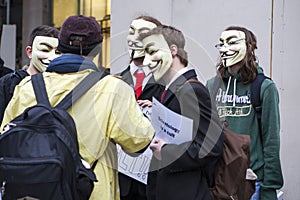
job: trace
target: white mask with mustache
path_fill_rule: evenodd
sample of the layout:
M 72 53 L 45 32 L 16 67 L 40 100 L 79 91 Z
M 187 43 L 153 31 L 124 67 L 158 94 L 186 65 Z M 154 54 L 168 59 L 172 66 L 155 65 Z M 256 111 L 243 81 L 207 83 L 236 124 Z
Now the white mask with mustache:
M 127 38 L 129 52 L 130 56 L 132 59 L 139 58 L 144 56 L 144 49 L 141 41 L 137 40 L 137 39 L 141 33 L 145 33 L 152 29 L 156 27 L 156 24 L 152 23 L 153 22 L 146 21 L 142 19 L 136 19 L 138 20 L 133 20 L 130 26 L 129 31 Z
M 161 34 L 154 34 L 156 35 L 151 35 L 143 39 L 143 44 L 145 48 L 145 57 L 143 63 L 144 66 L 148 66 L 153 74 L 155 80 L 157 81 L 163 77 L 165 73 L 169 70 L 172 64 L 172 55 L 169 46 L 166 41 L 163 35 Z
M 228 67 L 233 65 L 239 62 L 245 58 L 246 52 L 246 48 L 245 33 L 242 31 L 233 30 L 230 30 L 222 32 L 220 39 L 220 43 L 215 46 L 219 49 L 219 52 L 221 56 L 222 62 L 225 67 Z
M 52 60 L 61 55 L 61 54 L 57 49 L 58 44 L 58 40 L 57 38 L 42 36 L 36 36 L 33 42 L 32 49 L 32 59 L 31 61 L 35 68 L 40 72 L 44 72 L 48 66 L 48 65 Z

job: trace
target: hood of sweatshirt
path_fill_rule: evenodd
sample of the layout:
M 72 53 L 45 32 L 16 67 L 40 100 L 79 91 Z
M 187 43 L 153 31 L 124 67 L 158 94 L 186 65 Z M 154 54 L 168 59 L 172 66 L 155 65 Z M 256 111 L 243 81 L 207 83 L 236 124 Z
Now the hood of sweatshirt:
M 236 76 L 232 76 L 227 70 L 225 73 L 225 75 L 228 81 L 224 85 L 225 89 L 225 93 L 224 90 L 222 94 L 223 98 L 222 98 L 223 103 L 227 102 L 228 103 L 232 103 L 232 106 L 235 107 L 236 105 L 236 103 L 244 103 L 249 104 L 251 103 L 250 96 L 250 85 L 252 84 L 243 85 L 245 84 L 241 83 L 241 74 L 237 74 Z M 263 69 L 257 65 L 257 69 L 259 74 L 261 74 L 263 73 Z M 241 87 L 243 92 L 244 90 L 244 93 L 238 93 L 238 91 Z

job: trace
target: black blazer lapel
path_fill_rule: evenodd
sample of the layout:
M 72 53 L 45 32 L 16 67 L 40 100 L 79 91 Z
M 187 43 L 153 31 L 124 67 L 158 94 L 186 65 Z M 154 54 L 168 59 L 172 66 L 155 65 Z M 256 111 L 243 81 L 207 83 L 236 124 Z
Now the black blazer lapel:
M 161 95 L 164 89 L 164 86 L 160 84 L 154 80 L 153 75 L 148 81 L 143 90 L 139 98 L 140 99 L 144 100 L 147 99 L 151 101 L 152 101 L 152 97 L 154 97 L 159 100 L 160 100 Z
M 172 83 L 168 89 L 162 102 L 164 104 L 168 103 L 169 99 L 171 99 L 171 97 L 175 95 L 178 90 L 182 87 L 182 85 L 186 83 L 186 81 L 193 78 L 193 79 L 197 79 L 197 76 L 195 71 L 193 70 L 189 70 L 180 76 Z
M 130 84 L 130 87 L 134 88 L 134 85 L 132 77 L 130 71 L 130 67 L 128 67 L 123 71 L 122 71 L 120 75 L 123 77 L 121 79 L 127 83 L 129 86 Z

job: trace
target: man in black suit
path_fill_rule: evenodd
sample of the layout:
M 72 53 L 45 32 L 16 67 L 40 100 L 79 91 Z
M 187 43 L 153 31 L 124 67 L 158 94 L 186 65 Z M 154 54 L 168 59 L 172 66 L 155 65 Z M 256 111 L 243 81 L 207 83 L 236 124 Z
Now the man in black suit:
M 127 39 L 128 43 L 129 53 L 131 60 L 129 66 L 125 70 L 120 73 L 124 81 L 134 88 L 135 93 L 137 101 L 141 106 L 146 106 L 148 102 L 152 101 L 152 97 L 160 98 L 161 94 L 164 89 L 164 86 L 156 82 L 153 77 L 149 68 L 143 66 L 144 54 L 143 46 L 141 44 L 137 39 L 140 33 L 149 31 L 153 28 L 161 25 L 161 23 L 156 19 L 150 16 L 143 16 L 138 17 L 132 21 L 129 29 L 129 33 Z M 146 200 L 146 186 L 145 184 L 130 177 L 124 174 L 118 173 L 119 178 L 120 194 L 121 200 Z
M 187 67 L 188 63 L 187 53 L 184 49 L 185 43 L 185 39 L 181 31 L 173 27 L 167 26 L 162 26 L 153 29 L 147 33 L 141 34 L 139 38 L 143 43 L 145 50 L 145 56 L 143 64 L 149 67 L 153 74 L 155 81 L 163 79 L 166 84 L 166 92 L 161 98 L 162 104 L 169 109 L 181 115 L 193 120 L 193 140 L 179 144 L 168 144 L 162 139 L 155 138 L 150 145 L 150 149 L 154 152 L 148 175 L 147 192 L 148 200 L 163 200 L 167 199 L 178 200 L 186 199 L 193 200 L 210 200 L 209 187 L 212 183 L 215 164 L 222 155 L 223 147 L 223 134 L 220 122 L 213 103 L 211 101 L 208 89 L 198 81 L 195 70 Z

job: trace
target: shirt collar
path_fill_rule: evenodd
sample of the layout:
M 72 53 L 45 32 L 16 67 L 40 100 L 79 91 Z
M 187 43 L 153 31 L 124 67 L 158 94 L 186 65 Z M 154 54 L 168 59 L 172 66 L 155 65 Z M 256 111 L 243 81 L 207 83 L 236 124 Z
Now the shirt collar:
M 151 74 L 151 72 L 149 68 L 147 67 L 139 67 L 134 64 L 134 62 L 131 62 L 130 65 L 130 72 L 133 76 L 134 74 L 139 68 L 143 70 L 145 74 L 145 78 L 146 77 L 150 74 Z
M 180 76 L 191 69 L 187 68 L 189 67 L 185 67 L 181 69 L 180 69 L 171 80 L 166 86 L 165 89 L 167 90 L 174 81 Z

